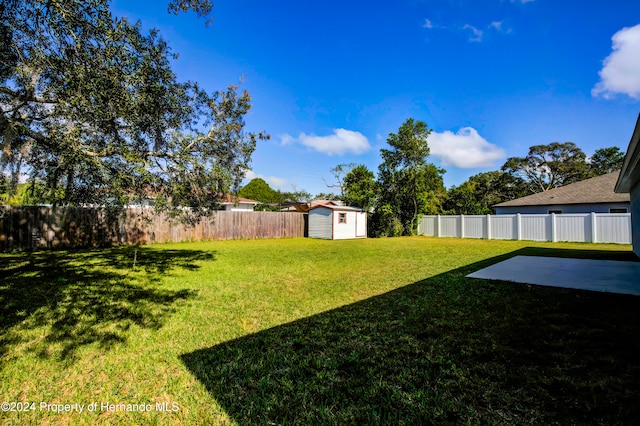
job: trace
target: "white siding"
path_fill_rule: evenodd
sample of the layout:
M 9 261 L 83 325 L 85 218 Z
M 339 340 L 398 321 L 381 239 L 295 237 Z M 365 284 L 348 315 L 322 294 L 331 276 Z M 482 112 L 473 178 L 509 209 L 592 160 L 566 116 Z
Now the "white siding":
M 343 239 L 366 238 L 366 222 L 367 218 L 366 213 L 354 210 L 349 210 L 333 209 L 326 207 L 317 207 L 309 211 L 309 230 L 308 235 L 313 238 L 334 239 Z M 342 214 L 346 219 L 346 223 L 340 223 L 340 218 Z
M 230 204 L 225 204 L 225 210 L 228 211 L 242 211 L 244 212 L 249 211 L 253 211 L 254 204 L 241 203 L 241 201 L 238 205 Z
M 356 217 L 357 213 L 353 211 L 340 211 L 338 210 L 333 212 L 333 224 L 334 230 L 333 239 L 348 239 L 355 238 L 356 234 Z M 346 217 L 346 223 L 339 223 L 340 214 L 344 214 Z
M 332 210 L 322 207 L 313 209 L 309 212 L 308 237 L 315 238 L 332 239 Z
M 365 212 L 357 212 L 356 215 L 356 221 L 357 219 L 356 228 L 356 238 L 366 238 L 367 236 L 367 213 Z
M 631 224 L 633 250 L 636 255 L 640 257 L 640 182 L 634 187 L 630 190 L 631 202 L 631 216 L 632 226 Z

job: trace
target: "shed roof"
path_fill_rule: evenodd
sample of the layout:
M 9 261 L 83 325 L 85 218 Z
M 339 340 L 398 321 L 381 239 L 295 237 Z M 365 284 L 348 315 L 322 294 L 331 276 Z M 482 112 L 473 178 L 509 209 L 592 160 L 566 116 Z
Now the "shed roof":
M 640 180 L 640 114 L 639 114 L 634 131 L 631 138 L 619 178 L 615 187 L 615 191 L 618 193 L 629 193 L 633 187 L 639 184 Z
M 353 211 L 360 212 L 364 211 L 364 209 L 356 207 L 340 206 L 338 205 L 327 204 L 323 205 L 317 205 L 313 207 L 310 208 L 309 211 L 321 208 L 324 208 L 329 209 L 333 211 Z
M 539 193 L 494 205 L 493 207 L 505 207 L 549 205 L 588 204 L 617 203 L 626 203 L 630 202 L 629 194 L 618 194 L 614 190 L 620 171 L 611 173 L 588 179 Z
M 286 207 L 287 211 L 307 212 L 311 209 L 315 207 L 321 206 L 334 205 L 338 206 L 342 205 L 342 201 L 330 200 L 314 200 L 309 203 L 303 202 L 295 202 L 275 203 L 270 205 L 277 206 Z

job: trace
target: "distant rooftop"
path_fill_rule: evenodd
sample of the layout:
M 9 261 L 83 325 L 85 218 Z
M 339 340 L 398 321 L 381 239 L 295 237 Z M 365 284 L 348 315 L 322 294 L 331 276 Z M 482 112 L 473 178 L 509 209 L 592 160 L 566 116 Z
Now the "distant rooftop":
M 241 197 L 237 197 L 231 194 L 224 194 L 221 199 L 220 202 L 222 204 L 233 204 L 238 203 L 253 204 L 257 205 L 261 202 Z
M 614 172 L 567 185 L 513 200 L 494 205 L 493 207 L 515 207 L 528 206 L 551 205 L 590 204 L 613 203 L 630 203 L 630 198 L 629 194 L 619 194 L 614 192 L 620 171 Z

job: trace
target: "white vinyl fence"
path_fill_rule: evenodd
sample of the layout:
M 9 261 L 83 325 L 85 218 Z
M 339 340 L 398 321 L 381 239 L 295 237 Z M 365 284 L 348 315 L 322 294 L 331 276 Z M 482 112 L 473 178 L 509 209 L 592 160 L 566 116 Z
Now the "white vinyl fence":
M 611 214 L 586 213 L 582 214 L 524 214 L 484 215 L 423 216 L 418 226 L 418 234 L 428 236 L 516 240 L 589 242 L 631 244 L 631 213 Z

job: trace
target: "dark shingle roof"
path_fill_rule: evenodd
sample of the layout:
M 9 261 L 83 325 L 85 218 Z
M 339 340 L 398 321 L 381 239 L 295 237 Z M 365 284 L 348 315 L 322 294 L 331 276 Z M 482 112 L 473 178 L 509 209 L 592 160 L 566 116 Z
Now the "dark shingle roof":
M 619 203 L 630 202 L 630 198 L 629 194 L 620 194 L 613 192 L 620 172 L 615 172 L 592 178 L 550 190 L 494 205 L 493 207 L 505 207 L 526 206 L 580 204 Z

